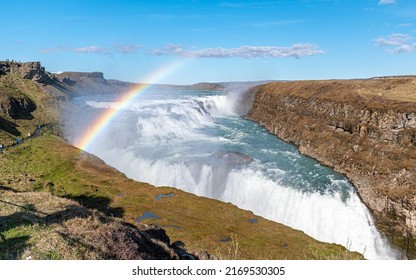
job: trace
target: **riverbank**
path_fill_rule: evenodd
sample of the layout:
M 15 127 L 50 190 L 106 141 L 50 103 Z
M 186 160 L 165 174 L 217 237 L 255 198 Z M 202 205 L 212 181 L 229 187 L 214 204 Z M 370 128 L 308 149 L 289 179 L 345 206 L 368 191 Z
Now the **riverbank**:
M 0 152 L 17 146 L 31 139 L 41 136 L 42 130 L 50 126 L 51 125 L 45 124 L 41 125 L 38 125 L 32 133 L 28 133 L 26 137 L 16 138 L 15 142 L 13 144 L 7 145 L 1 145 L 0 143 Z
M 118 171 L 108 166 L 101 160 L 70 145 L 60 137 L 59 125 L 54 125 L 39 136 L 7 149 L 0 153 L 0 190 L 8 200 L 0 206 L 3 211 L 11 203 L 16 205 L 4 212 L 0 227 L 0 252 L 9 252 L 0 258 L 19 259 L 29 257 L 41 259 L 81 258 L 104 257 L 92 249 L 91 255 L 64 254 L 65 247 L 42 246 L 42 238 L 55 230 L 42 216 L 34 215 L 36 209 L 48 214 L 59 213 L 59 208 L 53 209 L 54 203 L 70 206 L 67 214 L 71 217 L 76 217 L 77 211 L 71 212 L 72 207 L 83 206 L 82 212 L 93 210 L 101 212 L 96 217 L 103 215 L 114 225 L 120 225 L 116 220 L 127 223 L 129 227 L 144 228 L 143 223 L 149 224 L 153 234 L 167 241 L 164 234 L 158 236 L 159 232 L 166 232 L 170 242 L 164 242 L 169 247 L 175 244 L 181 248 L 186 245 L 187 251 L 203 259 L 210 258 L 214 255 L 222 259 L 362 259 L 361 255 L 347 250 L 342 246 L 320 242 L 301 232 L 263 218 L 228 203 L 196 196 L 173 188 L 159 187 L 131 180 Z M 71 98 L 82 94 L 85 87 L 93 88 L 86 93 L 93 94 L 97 90 L 129 89 L 130 84 L 114 81 L 108 84 L 101 74 L 93 73 L 65 74 L 59 77 L 46 71 L 38 62 L 20 63 L 0 61 L 0 144 L 11 145 L 44 123 L 60 124 L 62 109 L 71 107 Z M 82 235 L 88 234 L 88 227 L 83 227 L 85 219 L 71 225 Z M 43 211 L 39 201 L 52 202 L 52 208 Z M 198 84 L 196 88 L 218 88 L 214 85 Z M 104 241 L 94 241 L 92 245 L 102 248 Z M 128 232 L 121 227 L 121 235 Z
M 43 192 L 73 200 L 90 209 L 95 209 L 108 216 L 117 218 L 138 227 L 143 223 L 154 224 L 165 230 L 172 243 L 179 241 L 185 244 L 188 251 L 198 256 L 207 256 L 207 252 L 223 259 L 360 259 L 360 254 L 350 252 L 340 245 L 330 244 L 317 241 L 302 232 L 260 217 L 248 211 L 242 210 L 231 204 L 197 196 L 172 188 L 154 186 L 132 180 L 94 156 L 83 152 L 69 145 L 57 136 L 43 135 L 0 154 L 0 161 L 3 167 L 0 173 L 0 185 L 19 192 Z M 143 218 L 144 213 L 151 213 L 158 217 L 148 215 Z M 0 242 L 0 247 L 7 243 Z
M 415 92 L 416 80 L 413 76 L 377 79 L 340 81 L 312 81 L 276 82 L 256 87 L 247 93 L 247 99 L 253 99 L 253 106 L 246 117 L 258 122 L 280 138 L 297 146 L 300 152 L 318 160 L 324 164 L 347 176 L 355 186 L 362 200 L 372 212 L 381 231 L 397 246 L 403 249 L 408 258 L 416 258 L 416 190 L 415 186 L 416 172 L 416 97 Z

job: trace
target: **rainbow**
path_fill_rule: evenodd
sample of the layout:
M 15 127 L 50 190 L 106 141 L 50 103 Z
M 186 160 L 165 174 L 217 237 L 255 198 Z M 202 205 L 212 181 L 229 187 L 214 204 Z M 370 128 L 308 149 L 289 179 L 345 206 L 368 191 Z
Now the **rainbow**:
M 91 124 L 89 128 L 79 139 L 75 140 L 74 146 L 75 146 L 84 151 L 87 151 L 94 141 L 100 134 L 111 120 L 116 117 L 119 112 L 135 97 L 154 84 L 171 73 L 176 70 L 181 66 L 185 64 L 189 60 L 183 59 L 175 60 L 154 71 L 144 79 L 144 82 L 139 84 L 132 89 L 125 93 L 121 95 L 117 101 L 117 106 L 108 108 Z

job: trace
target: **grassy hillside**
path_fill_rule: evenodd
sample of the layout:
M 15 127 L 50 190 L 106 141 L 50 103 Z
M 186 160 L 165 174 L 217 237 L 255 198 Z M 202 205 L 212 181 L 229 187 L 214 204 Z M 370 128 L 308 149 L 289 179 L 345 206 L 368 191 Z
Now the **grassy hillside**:
M 340 246 L 318 242 L 301 232 L 257 216 L 248 211 L 242 210 L 231 204 L 200 197 L 172 188 L 157 188 L 148 184 L 132 181 L 94 156 L 82 152 L 66 143 L 58 137 L 51 135 L 44 135 L 0 154 L 0 162 L 3 167 L 0 172 L 0 184 L 17 191 L 30 192 L 49 192 L 54 195 L 72 199 L 89 208 L 96 209 L 109 216 L 118 217 L 130 223 L 138 225 L 137 218 L 149 211 L 161 219 L 143 219 L 142 222 L 157 224 L 166 230 L 172 242 L 178 240 L 183 241 L 192 252 L 204 250 L 223 258 L 260 259 L 288 259 L 343 258 L 350 259 L 361 258 L 358 254 L 350 253 Z M 174 194 L 168 197 L 157 199 L 158 195 Z M 9 238 L 18 238 L 19 234 L 15 235 L 11 234 Z
M 143 226 L 139 229 L 117 219 L 107 217 L 96 211 L 88 210 L 72 200 L 57 197 L 45 192 L 19 192 L 0 186 L 0 239 L 0 259 L 180 259 L 180 255 L 172 249 L 162 230 L 156 231 L 159 235 L 154 234 L 155 230 L 151 227 Z
M 158 188 L 148 184 L 133 181 L 99 159 L 72 146 L 56 135 L 60 117 L 59 112 L 64 104 L 68 109 L 71 104 L 67 101 L 80 80 L 59 78 L 46 72 L 39 63 L 17 63 L 3 62 L 0 74 L 0 144 L 9 145 L 33 132 L 41 124 L 51 124 L 40 131 L 43 135 L 29 139 L 23 143 L 0 151 L 0 259 L 59 259 L 146 258 L 180 258 L 181 245 L 173 246 L 174 241 L 184 242 L 189 251 L 206 258 L 211 254 L 224 259 L 349 259 L 362 258 L 359 254 L 349 252 L 341 246 L 318 242 L 301 232 L 257 216 L 228 203 L 200 197 L 170 187 Z M 105 80 L 100 73 L 84 74 L 80 76 L 93 79 L 80 85 L 101 83 L 123 87 L 125 83 Z M 145 226 L 153 223 L 157 226 Z M 169 237 L 164 236 L 165 229 Z
M 44 92 L 41 85 L 33 81 L 22 78 L 20 74 L 15 73 L 7 75 L 0 76 L 0 144 L 8 145 L 14 142 L 16 138 L 26 137 L 30 132 L 31 134 L 38 125 L 49 123 L 56 123 L 60 117 L 57 108 L 57 99 Z

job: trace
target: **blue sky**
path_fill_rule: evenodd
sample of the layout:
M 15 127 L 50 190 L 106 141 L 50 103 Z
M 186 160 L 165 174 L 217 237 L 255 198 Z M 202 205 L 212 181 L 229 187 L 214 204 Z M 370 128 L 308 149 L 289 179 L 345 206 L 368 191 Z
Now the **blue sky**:
M 201 82 L 268 80 L 341 79 L 370 77 L 374 76 L 416 74 L 416 0 L 306 0 L 292 1 L 286 0 L 266 1 L 260 0 L 232 1 L 187 0 L 169 1 L 94 1 L 64 0 L 58 1 L 0 0 L 2 23 L 0 27 L 0 60 L 11 59 L 22 61 L 41 61 L 48 71 L 100 71 L 106 73 L 104 77 L 135 82 L 144 81 L 149 74 L 172 64 L 177 65 L 173 70 L 162 75 L 157 83 L 189 84 Z

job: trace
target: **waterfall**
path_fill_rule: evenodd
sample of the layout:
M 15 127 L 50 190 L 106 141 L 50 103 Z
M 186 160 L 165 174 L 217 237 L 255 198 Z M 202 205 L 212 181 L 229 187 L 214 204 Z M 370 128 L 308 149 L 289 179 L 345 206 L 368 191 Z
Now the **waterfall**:
M 233 203 L 242 209 L 246 209 L 266 218 L 303 231 L 318 240 L 340 244 L 353 251 L 357 251 L 372 259 L 389 259 L 399 257 L 378 231 L 368 210 L 360 200 L 355 190 L 345 177 L 311 159 L 299 154 L 294 147 L 280 140 L 255 123 L 242 118 L 237 114 L 241 97 L 234 92 L 227 95 L 222 92 L 170 90 L 161 91 L 151 90 L 133 101 L 107 126 L 89 152 L 95 154 L 133 179 L 150 183 L 157 186 L 172 186 L 195 194 Z M 96 97 L 78 99 L 85 114 L 73 114 L 70 118 L 75 125 L 69 127 L 68 134 L 70 139 L 77 139 L 88 127 L 88 114 L 98 114 L 106 109 L 117 105 L 117 96 Z

